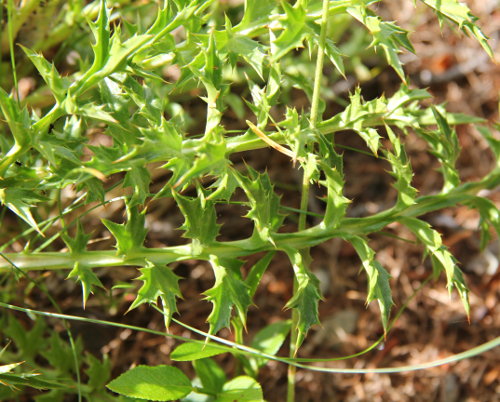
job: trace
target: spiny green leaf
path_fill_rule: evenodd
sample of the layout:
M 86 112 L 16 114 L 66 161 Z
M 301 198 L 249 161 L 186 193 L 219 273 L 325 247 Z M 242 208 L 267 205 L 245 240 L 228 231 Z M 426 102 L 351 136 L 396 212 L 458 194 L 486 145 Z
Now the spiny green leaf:
M 220 175 L 218 179 L 209 187 L 215 189 L 206 199 L 213 200 L 218 200 L 229 201 L 234 192 L 238 186 L 238 182 L 236 176 L 231 167 L 229 167 L 224 173 Z
M 139 129 L 142 136 L 140 143 L 132 146 L 129 153 L 122 155 L 119 159 L 114 161 L 114 165 L 120 162 L 127 162 L 134 159 L 138 163 L 142 161 L 145 163 L 150 162 L 179 160 L 182 161 L 184 157 L 182 154 L 182 146 L 183 136 L 171 122 L 162 117 L 160 124 L 146 127 Z
M 437 108 L 431 107 L 438 126 L 438 130 L 433 130 L 423 129 L 417 130 L 417 133 L 423 137 L 430 146 L 433 154 L 437 157 L 441 164 L 440 171 L 442 172 L 444 180 L 443 188 L 443 192 L 447 192 L 453 189 L 460 184 L 460 177 L 455 165 L 457 159 L 460 151 L 458 140 L 455 130 L 452 130 L 443 114 Z
M 79 95 L 98 82 L 116 71 L 123 70 L 128 60 L 143 46 L 151 40 L 152 36 L 145 34 L 133 36 L 123 43 L 120 38 L 121 32 L 119 26 L 115 28 L 112 38 L 110 34 L 109 26 L 105 26 L 108 22 L 109 16 L 109 12 L 104 6 L 97 21 L 97 28 L 93 28 L 98 34 L 95 45 L 93 45 L 94 51 L 94 63 L 82 78 L 80 82 L 72 90 L 72 94 Z M 106 17 L 101 19 L 101 15 L 106 15 Z
M 209 44 L 206 50 L 205 55 L 205 64 L 203 68 L 204 78 L 217 89 L 221 87 L 222 81 L 222 72 L 223 60 L 220 54 L 217 50 L 217 47 L 215 41 L 215 36 L 212 32 L 209 37 Z
M 361 128 L 363 129 L 356 130 L 359 135 L 365 142 L 374 155 L 377 156 L 378 151 L 380 143 L 380 139 L 381 137 L 378 133 L 376 129 L 372 128 Z
M 120 224 L 104 219 L 102 221 L 115 238 L 117 242 L 116 246 L 118 254 L 124 255 L 142 248 L 147 232 L 145 228 L 145 217 L 146 209 L 139 213 L 137 207 L 131 207 L 127 206 L 127 222 L 124 224 Z
M 97 287 L 104 289 L 104 286 L 100 280 L 93 271 L 92 269 L 79 262 L 76 262 L 73 268 L 68 275 L 66 279 L 72 278 L 76 278 L 77 282 L 81 283 L 82 287 L 83 307 L 85 308 L 90 293 L 94 293 L 94 288 Z
M 338 115 L 343 129 L 351 128 L 357 132 L 363 132 L 365 128 L 369 128 L 374 119 L 381 117 L 388 113 L 387 105 L 387 101 L 384 96 L 370 101 L 365 101 L 361 95 L 361 90 L 358 86 L 355 91 L 349 97 L 349 104 L 344 111 Z M 365 136 L 364 140 L 369 137 Z M 370 147 L 370 143 L 366 144 Z
M 237 174 L 237 178 L 249 201 L 250 210 L 246 216 L 254 221 L 255 226 L 254 231 L 254 236 L 264 241 L 272 241 L 272 234 L 280 227 L 284 217 L 279 211 L 280 207 L 280 197 L 274 191 L 268 175 L 266 173 L 260 174 L 250 167 L 247 167 L 248 173 L 248 177 L 241 174 Z
M 370 32 L 373 37 L 371 45 L 376 48 L 379 47 L 383 50 L 388 63 L 397 73 L 403 82 L 407 81 L 402 66 L 402 64 L 398 57 L 400 46 L 409 51 L 415 52 L 408 38 L 408 31 L 404 30 L 393 23 L 383 21 L 364 5 L 359 4 L 347 8 L 347 12 L 363 24 Z
M 190 380 L 177 368 L 165 365 L 151 366 L 139 365 L 122 374 L 107 384 L 107 388 L 116 393 L 132 398 L 146 399 L 153 401 L 167 401 L 180 399 L 189 394 L 193 390 Z
M 374 300 L 378 300 L 379 304 L 384 331 L 387 331 L 388 322 L 390 315 L 390 310 L 393 304 L 390 285 L 389 282 L 390 276 L 378 261 L 375 260 L 375 253 L 368 245 L 367 241 L 361 237 L 357 236 L 350 236 L 345 239 L 352 244 L 361 260 L 363 267 L 367 274 L 368 280 L 368 287 L 367 304 Z
M 320 323 L 318 313 L 318 303 L 321 299 L 319 285 L 319 281 L 315 275 L 308 269 L 302 253 L 292 249 L 285 249 L 286 252 L 292 262 L 295 275 L 295 279 L 297 284 L 297 288 L 293 296 L 286 304 L 286 308 L 295 308 L 298 314 L 298 320 L 295 328 L 298 332 L 295 348 L 297 351 L 311 326 Z
M 397 91 L 388 99 L 387 105 L 387 109 L 391 112 L 396 112 L 404 106 L 421 100 L 428 99 L 432 97 L 427 90 L 418 88 L 412 89 L 405 85 L 401 85 Z
M 178 283 L 180 278 L 171 269 L 166 266 L 157 265 L 147 261 L 146 267 L 139 269 L 141 275 L 135 279 L 143 281 L 142 287 L 138 290 L 136 298 L 127 311 L 129 311 L 144 303 L 158 304 L 158 298 L 161 299 L 163 309 L 166 315 L 165 322 L 168 327 L 172 316 L 177 311 L 176 298 L 183 298 Z
M 181 228 L 185 231 L 183 235 L 184 237 L 193 239 L 197 241 L 202 245 L 207 245 L 214 241 L 218 234 L 220 225 L 216 224 L 216 214 L 213 200 L 207 200 L 202 192 L 198 192 L 198 197 L 193 198 L 180 195 L 176 192 L 172 193 L 185 219 L 185 221 Z
M 493 134 L 490 130 L 490 129 L 484 126 L 476 126 L 477 129 L 487 141 L 496 158 L 496 164 L 497 168 L 500 168 L 500 139 L 495 138 Z M 500 125 L 497 125 L 497 130 L 500 131 Z
M 131 208 L 137 205 L 144 204 L 145 200 L 149 194 L 149 185 L 151 181 L 151 176 L 147 168 L 134 164 L 124 177 L 123 187 L 132 187 L 133 191 L 132 197 L 129 202 Z
M 53 165 L 53 169 L 64 174 L 66 170 L 62 167 L 66 165 L 69 169 L 69 165 L 73 168 L 81 168 L 81 162 L 80 158 L 83 152 L 82 141 L 60 136 L 60 138 L 55 130 L 51 133 L 42 133 L 37 144 L 33 145 L 49 163 Z M 70 164 L 64 163 L 66 162 L 70 162 Z
M 281 21 L 283 29 L 281 33 L 271 44 L 272 61 L 277 61 L 292 50 L 303 46 L 303 40 L 309 33 L 309 29 L 306 24 L 306 11 L 300 3 L 299 1 L 293 6 L 283 1 L 281 4 L 285 12 L 286 18 Z
M 327 189 L 326 202 L 326 208 L 322 224 L 326 227 L 333 228 L 337 227 L 340 223 L 346 212 L 350 200 L 343 195 L 344 185 L 343 177 L 339 171 L 330 167 L 323 162 L 321 166 L 325 176 L 325 180 L 321 182 Z
M 105 77 L 117 71 L 124 70 L 126 66 L 137 53 L 145 47 L 149 47 L 154 43 L 159 41 L 177 27 L 187 21 L 196 10 L 197 4 L 191 4 L 174 14 L 170 13 L 160 12 L 159 16 L 153 25 L 146 33 L 133 36 L 122 43 L 120 36 L 121 34 L 119 25 L 114 28 L 114 32 L 111 38 L 109 23 L 109 11 L 106 7 L 106 2 L 102 0 L 99 16 L 95 23 L 89 23 L 94 34 L 96 42 L 93 46 L 94 52 L 94 61 L 91 67 L 85 74 L 77 85 L 72 88 L 72 93 L 78 95 L 84 92 Z M 160 28 L 161 22 L 164 25 Z M 138 71 L 137 66 L 134 70 Z
M 471 12 L 466 3 L 455 0 L 420 0 L 435 11 L 441 23 L 445 18 L 455 23 L 464 33 L 473 35 L 492 59 L 494 58 L 493 51 L 488 43 L 488 39 L 481 30 L 474 22 L 478 19 Z
M 54 65 L 50 63 L 41 55 L 21 45 L 20 46 L 31 61 L 35 66 L 53 94 L 55 98 L 59 103 L 63 101 L 66 96 L 66 92 L 70 84 L 69 80 L 60 76 Z
M 250 297 L 253 298 L 262 277 L 262 276 L 268 267 L 275 253 L 273 252 L 269 252 L 254 265 L 253 265 L 248 274 L 245 280 L 246 285 L 248 286 L 249 292 Z
M 11 187 L 13 186 L 3 187 L 12 180 L 0 180 L 0 202 L 6 206 L 20 218 L 30 225 L 34 229 L 39 233 L 43 235 L 37 223 L 31 213 L 30 209 L 38 203 L 43 201 L 47 201 L 47 198 L 40 195 L 31 190 L 18 187 Z
M 480 214 L 480 218 L 479 227 L 481 231 L 481 242 L 480 244 L 482 250 L 488 245 L 491 237 L 490 230 L 492 226 L 497 233 L 500 237 L 500 212 L 497 206 L 490 200 L 486 198 L 480 197 L 475 197 L 466 204 L 478 210 Z
M 251 299 L 248 292 L 248 288 L 242 279 L 240 270 L 242 263 L 241 261 L 232 259 L 219 259 L 216 255 L 211 255 L 210 260 L 215 278 L 215 283 L 213 287 L 205 292 L 206 300 L 210 301 L 213 305 L 213 309 L 207 320 L 210 325 L 209 333 L 212 334 L 216 333 L 221 329 L 229 326 L 233 306 L 243 326 L 246 322 L 246 312 L 248 307 L 251 303 Z
M 91 67 L 86 74 L 85 78 L 90 76 L 103 67 L 109 55 L 109 46 L 111 33 L 109 23 L 110 10 L 106 6 L 106 0 L 101 0 L 100 3 L 99 15 L 95 23 L 90 21 L 88 22 L 94 36 L 95 42 L 92 46 L 94 53 L 94 59 Z
M 248 85 L 250 89 L 253 104 L 245 100 L 247 105 L 257 117 L 257 122 L 259 126 L 265 126 L 269 117 L 269 112 L 271 107 L 270 100 L 272 96 L 268 96 L 268 88 L 261 88 L 253 82 L 249 81 Z
M 174 174 L 171 180 L 171 184 L 173 183 L 174 188 L 181 188 L 187 184 L 194 178 L 201 178 L 207 174 L 217 175 L 226 171 L 230 162 L 226 157 L 226 143 L 224 137 L 218 128 L 215 129 L 206 134 L 203 138 L 194 142 L 190 148 L 183 153 L 182 158 L 175 158 L 170 160 L 164 167 L 172 170 Z
M 15 140 L 16 144 L 6 155 L 3 155 L 2 160 L 7 158 L 9 154 L 18 153 L 28 148 L 33 142 L 32 140 L 34 135 L 32 128 L 32 123 L 27 111 L 26 108 L 21 108 L 19 103 L 13 99 L 12 95 L 7 94 L 0 86 L 0 108 L 5 119 Z
M 406 154 L 405 149 L 397 136 L 389 126 L 386 126 L 386 130 L 390 141 L 393 147 L 393 151 L 386 150 L 385 153 L 387 159 L 391 165 L 392 170 L 391 175 L 397 180 L 393 185 L 397 192 L 397 198 L 396 208 L 405 208 L 415 203 L 415 198 L 417 194 L 417 190 L 411 186 L 411 182 L 413 175 L 413 173 L 410 162 Z
M 68 114 L 75 114 L 92 119 L 99 120 L 111 124 L 119 124 L 117 120 L 107 111 L 104 105 L 97 105 L 93 103 L 89 102 L 82 105 L 74 104 L 68 110 L 68 102 L 71 98 L 67 97 L 64 102 L 62 106 L 66 110 Z M 74 109 L 75 110 L 69 110 Z
M 274 0 L 245 0 L 244 14 L 242 19 L 240 23 L 233 30 L 239 31 L 250 30 L 265 27 L 269 20 L 272 14 L 273 9 L 277 6 L 277 2 Z
M 455 166 L 456 161 L 460 153 L 460 149 L 457 135 L 455 131 L 451 129 L 444 115 L 440 113 L 436 107 L 432 106 L 431 108 L 436 120 L 442 138 L 441 142 L 443 145 L 441 152 L 441 147 L 437 146 L 435 150 L 442 158 L 443 166 L 443 172 L 445 183 L 443 187 L 443 191 L 451 190 L 460 184 L 460 178 Z
M 88 242 L 91 237 L 91 234 L 85 234 L 81 221 L 78 221 L 76 234 L 74 238 L 70 237 L 67 233 L 63 233 L 61 236 L 66 245 L 69 249 L 72 254 L 77 255 L 86 252 Z
M 427 253 L 430 255 L 434 271 L 436 275 L 440 274 L 443 270 L 446 274 L 447 282 L 447 286 L 450 294 L 453 288 L 457 289 L 467 314 L 469 316 L 470 308 L 468 297 L 468 290 L 461 272 L 457 265 L 454 257 L 442 243 L 441 235 L 426 222 L 416 218 L 400 218 L 400 222 L 409 228 L 424 245 Z
M 243 58 L 258 74 L 263 80 L 264 77 L 263 66 L 266 55 L 262 46 L 257 42 L 247 37 L 240 35 L 235 35 L 231 36 L 226 45 L 226 48 L 231 52 Z
M 341 75 L 345 78 L 345 71 L 343 59 L 343 55 L 339 48 L 329 39 L 327 39 L 325 45 L 325 52 L 334 66 Z

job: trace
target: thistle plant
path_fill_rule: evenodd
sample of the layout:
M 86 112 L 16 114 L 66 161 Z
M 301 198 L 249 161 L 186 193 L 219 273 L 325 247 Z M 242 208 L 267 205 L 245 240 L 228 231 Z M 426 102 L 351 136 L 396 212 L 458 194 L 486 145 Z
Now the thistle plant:
M 75 340 L 70 347 L 54 334 L 53 349 L 65 350 L 65 357 L 52 362 L 66 367 L 60 374 L 43 379 L 19 371 L 18 363 L 2 366 L 0 381 L 7 384 L 51 389 L 51 396 L 74 392 L 81 398 L 114 398 L 105 388 L 129 397 L 156 400 L 192 399 L 196 393 L 215 400 L 263 400 L 262 388 L 255 379 L 260 368 L 272 359 L 288 363 L 288 401 L 294 400 L 295 367 L 305 367 L 297 355 L 312 326 L 321 323 L 317 308 L 322 299 L 319 282 L 311 268 L 310 248 L 336 238 L 351 243 L 367 276 L 367 303 L 378 302 L 383 330 L 389 330 L 393 305 L 388 268 L 378 262 L 369 238 L 394 222 L 407 228 L 422 245 L 432 264 L 434 279 L 444 274 L 449 292 L 457 292 L 469 313 L 468 289 L 464 275 L 436 229 L 421 216 L 462 203 L 480 214 L 481 245 L 486 246 L 494 231 L 500 232 L 499 207 L 481 194 L 500 185 L 500 142 L 490 127 L 477 117 L 448 112 L 443 105 L 423 106 L 432 97 L 425 89 L 411 87 L 398 54 L 414 51 L 406 30 L 376 14 L 378 0 L 347 0 L 247 1 L 236 7 L 212 0 L 172 0 L 160 5 L 142 5 L 133 1 L 113 3 L 103 0 L 84 5 L 84 1 L 64 2 L 57 23 L 43 27 L 50 46 L 61 44 L 62 53 L 80 35 L 72 50 L 80 56 L 70 72 L 65 74 L 40 51 L 47 49 L 42 41 L 16 47 L 13 40 L 32 11 L 52 2 L 3 2 L 2 52 L 10 54 L 9 79 L 2 76 L 3 84 L 14 84 L 11 92 L 0 88 L 1 126 L 0 195 L 5 243 L 1 247 L 0 270 L 6 282 L 15 281 L 33 271 L 56 271 L 81 284 L 83 307 L 91 295 L 105 288 L 95 269 L 137 269 L 137 287 L 129 311 L 146 304 L 164 314 L 165 337 L 173 320 L 203 337 L 181 345 L 170 355 L 171 360 L 191 361 L 198 379 L 192 381 L 176 366 L 138 366 L 109 382 L 109 361 L 90 356 L 80 359 L 81 345 Z M 345 196 L 344 156 L 335 139 L 340 135 L 360 136 L 370 156 L 388 162 L 397 196 L 392 207 L 361 218 L 348 216 L 350 200 Z M 293 295 L 283 308 L 291 310 L 290 319 L 261 329 L 250 345 L 243 345 L 248 313 L 261 279 L 279 251 L 287 257 L 294 276 Z M 331 116 L 326 110 L 325 85 L 353 74 L 351 58 L 371 51 L 398 74 L 402 84 L 394 94 L 365 101 L 360 86 L 352 89 L 346 108 Z M 206 261 L 213 269 L 214 285 L 203 294 L 211 306 L 206 333 L 177 318 L 177 302 L 183 297 L 174 264 L 187 260 Z M 268 172 L 235 163 L 248 151 L 266 148 L 289 157 L 289 169 L 302 175 L 300 202 L 296 209 L 284 208 Z M 455 165 L 460 152 L 455 125 L 475 124 L 488 143 L 497 165 L 480 180 L 463 183 Z M 412 183 L 412 166 L 404 145 L 408 133 L 419 135 L 439 162 L 443 185 L 437 194 L 420 195 Z M 147 219 L 152 205 L 170 200 L 185 218 L 181 228 L 184 244 L 149 248 Z M 490 56 L 494 55 L 468 7 L 457 1 L 421 0 L 440 20 L 477 39 Z M 244 197 L 245 217 L 254 224 L 250 237 L 222 242 L 216 207 L 236 202 L 235 193 Z M 116 244 L 108 250 L 89 246 L 96 238 L 96 229 L 85 219 L 105 205 L 122 203 L 127 216 L 120 222 L 103 218 L 95 227 L 106 228 Z M 29 59 L 19 72 L 35 69 L 49 98 L 41 107 L 35 94 L 21 100 L 17 94 L 16 57 Z M 369 40 L 353 55 L 344 55 L 340 39 L 352 23 Z M 230 380 L 211 355 L 233 353 L 241 364 L 241 373 Z M 323 191 L 322 212 L 316 225 L 307 225 L 311 185 Z M 301 110 L 286 104 L 292 84 L 307 95 L 311 105 Z M 186 101 L 195 98 L 206 103 L 205 116 L 191 115 Z M 22 337 L 13 317 L 5 327 L 15 343 Z M 82 384 L 77 374 L 84 363 L 90 368 L 89 384 Z M 243 275 L 244 257 L 258 255 L 258 261 Z M 291 355 L 286 358 L 275 355 L 289 337 Z M 239 130 L 227 128 L 227 113 L 238 116 Z M 459 357 L 466 357 L 498 345 L 497 339 Z M 21 307 L 21 311 L 75 320 L 59 313 L 45 313 Z M 234 341 L 217 336 L 223 328 L 231 328 Z M 36 340 L 46 324 L 24 336 Z M 298 59 L 309 68 L 304 72 L 292 69 Z M 283 231 L 284 222 L 296 222 L 295 231 Z M 6 294 L 0 306 L 16 309 Z M 11 249 L 19 240 L 25 245 L 22 251 Z M 77 387 L 64 382 L 76 375 Z M 17 228 L 7 227 L 16 215 Z M 35 351 L 25 360 L 34 364 Z M 82 32 L 91 31 L 92 44 Z M 42 279 L 29 275 L 42 288 Z

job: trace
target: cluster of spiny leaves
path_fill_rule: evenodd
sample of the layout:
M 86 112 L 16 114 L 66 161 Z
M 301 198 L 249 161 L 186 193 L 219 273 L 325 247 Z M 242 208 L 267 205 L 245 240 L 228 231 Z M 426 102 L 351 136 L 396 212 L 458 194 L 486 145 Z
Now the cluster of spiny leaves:
M 477 195 L 480 190 L 495 187 L 500 183 L 500 163 L 480 182 L 462 183 L 454 164 L 460 152 L 454 125 L 465 123 L 480 123 L 480 119 L 449 113 L 442 107 L 422 108 L 420 101 L 430 96 L 424 89 L 409 89 L 398 54 L 403 50 L 413 51 L 407 31 L 391 22 L 384 21 L 369 6 L 378 0 L 346 0 L 329 2 L 328 15 L 330 26 L 345 27 L 357 20 L 366 33 L 366 47 L 375 49 L 404 81 L 395 95 L 365 101 L 357 88 L 350 96 L 348 105 L 343 111 L 311 126 L 308 112 L 285 107 L 280 121 L 270 116 L 271 107 L 285 105 L 291 85 L 300 88 L 311 99 L 314 75 L 310 56 L 314 56 L 320 40 L 321 1 L 246 1 L 243 7 L 221 9 L 223 5 L 211 0 L 175 0 L 166 2 L 147 29 L 123 19 L 118 23 L 102 0 L 96 21 L 88 23 L 93 34 L 92 55 L 79 59 L 79 70 L 64 76 L 42 54 L 23 48 L 53 97 L 53 106 L 40 115 L 0 88 L 0 105 L 4 121 L 0 143 L 0 202 L 28 224 L 26 250 L 22 257 L 8 253 L 11 263 L 0 261 L 0 267 L 71 269 L 69 276 L 82 283 L 84 302 L 101 283 L 92 268 L 122 265 L 139 266 L 141 286 L 130 309 L 145 303 L 158 304 L 165 313 L 167 326 L 176 310 L 180 279 L 168 265 L 174 262 L 193 258 L 210 262 L 216 283 L 204 293 L 214 308 L 208 318 L 211 335 L 230 325 L 240 334 L 259 281 L 277 250 L 284 251 L 291 261 L 297 286 L 286 307 L 297 310 L 297 347 L 313 324 L 318 323 L 319 281 L 309 269 L 308 248 L 337 237 L 352 243 L 369 278 L 367 302 L 378 300 L 383 324 L 387 328 L 392 302 L 388 272 L 376 259 L 367 236 L 396 221 L 409 228 L 424 246 L 437 275 L 445 273 L 450 291 L 456 289 L 468 310 L 467 288 L 452 255 L 442 243 L 440 234 L 418 216 L 461 202 L 479 211 L 484 245 L 492 227 L 500 231 L 499 213 L 493 202 Z M 263 148 L 270 145 L 291 155 L 290 170 L 296 164 L 310 180 L 325 189 L 324 214 L 318 225 L 293 233 L 280 233 L 285 216 L 268 174 L 250 168 L 235 169 L 229 159 L 239 152 Z M 335 146 L 334 135 L 341 131 L 361 136 L 374 157 L 389 161 L 398 198 L 390 209 L 364 218 L 346 218 L 349 201 L 344 195 L 343 156 Z M 116 240 L 116 251 L 87 251 L 90 237 L 79 224 L 75 233 L 65 230 L 42 243 L 41 236 L 54 221 L 80 208 L 105 202 L 108 191 L 122 187 L 127 211 L 126 223 L 102 222 Z M 144 245 L 147 234 L 145 218 L 149 201 L 172 196 L 184 216 L 183 236 L 191 241 L 187 245 L 152 249 Z M 420 198 L 412 184 L 412 168 L 404 147 L 404 136 L 413 131 L 425 140 L 440 163 L 444 183 L 441 193 Z M 218 241 L 217 204 L 228 204 L 237 188 L 243 192 L 254 229 L 249 239 L 226 242 Z M 454 23 L 463 31 L 476 37 L 488 53 L 492 52 L 467 7 L 455 1 L 444 2 L 423 0 L 444 21 Z M 326 39 L 325 52 L 339 80 L 353 68 L 332 32 Z M 205 129 L 200 133 L 188 133 L 195 117 L 182 107 L 182 97 L 197 92 L 206 104 Z M 54 219 L 43 219 L 42 207 L 53 208 L 62 189 L 71 186 L 76 189 L 76 199 Z M 240 118 L 249 118 L 256 123 L 238 132 L 226 130 L 223 119 L 229 107 Z M 157 193 L 149 192 L 152 179 L 150 163 L 169 171 L 168 179 Z M 241 273 L 242 257 L 264 251 L 268 253 L 243 277 Z M 59 234 L 70 250 L 56 255 L 45 252 Z M 111 139 L 112 145 L 89 145 L 90 128 Z M 480 128 L 496 157 L 500 159 L 500 144 L 485 126 Z M 172 83 L 165 80 L 161 70 L 174 65 L 180 74 Z M 387 136 L 389 146 L 383 146 L 382 135 Z M 67 229 L 77 221 L 62 225 Z

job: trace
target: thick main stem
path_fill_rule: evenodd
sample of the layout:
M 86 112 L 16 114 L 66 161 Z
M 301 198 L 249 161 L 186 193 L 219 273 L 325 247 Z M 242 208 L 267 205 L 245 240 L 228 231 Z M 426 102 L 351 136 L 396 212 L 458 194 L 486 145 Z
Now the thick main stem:
M 293 233 L 274 233 L 272 242 L 262 243 L 256 243 L 254 238 L 227 242 L 219 242 L 206 246 L 202 250 L 195 253 L 190 245 L 173 246 L 162 248 L 144 248 L 125 255 L 118 255 L 116 250 L 87 251 L 77 254 L 65 252 L 13 253 L 0 253 L 0 273 L 12 269 L 13 265 L 24 270 L 48 270 L 71 269 L 77 261 L 89 268 L 125 266 L 142 266 L 145 260 L 158 264 L 164 264 L 189 259 L 198 259 L 203 260 L 214 254 L 221 257 L 232 258 L 242 257 L 264 251 L 282 250 L 292 248 L 299 250 L 315 246 L 333 238 L 344 238 L 351 235 L 361 236 L 382 230 L 386 226 L 393 222 L 397 222 L 400 217 L 418 217 L 437 210 L 473 201 L 481 190 L 494 188 L 500 185 L 500 169 L 496 169 L 481 180 L 463 184 L 445 194 L 440 194 L 425 196 L 416 199 L 415 203 L 401 210 L 390 209 L 367 217 L 359 218 L 343 218 L 336 229 L 327 227 L 322 223 L 304 230 Z
M 323 0 L 321 27 L 318 50 L 315 72 L 313 94 L 311 103 L 310 126 L 314 131 L 317 127 L 319 112 L 320 93 L 324 58 L 324 51 L 327 29 L 329 0 Z M 310 178 L 308 170 L 304 169 L 302 184 L 301 202 L 300 209 L 302 211 L 299 216 L 298 229 L 300 232 L 306 228 L 306 213 L 308 208 L 308 204 L 310 184 Z M 290 357 L 295 357 L 298 349 L 297 341 L 298 337 L 298 312 L 294 308 L 292 311 L 292 321 L 290 343 Z M 291 402 L 295 401 L 295 390 L 296 370 L 295 366 L 290 365 L 288 369 L 287 384 L 287 402 Z M 293 293 L 297 292 L 298 283 L 294 277 Z M 308 249 L 304 249 L 302 253 L 308 253 Z

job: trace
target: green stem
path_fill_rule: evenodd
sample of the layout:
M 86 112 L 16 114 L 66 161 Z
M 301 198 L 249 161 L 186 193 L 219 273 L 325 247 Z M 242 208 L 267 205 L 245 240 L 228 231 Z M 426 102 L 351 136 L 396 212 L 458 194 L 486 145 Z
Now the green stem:
M 306 222 L 310 184 L 310 178 L 304 170 L 301 197 L 299 218 L 298 225 L 298 230 L 301 231 L 305 230 L 306 226 Z M 290 352 L 289 354 L 290 358 L 294 358 L 298 350 L 297 346 L 298 332 L 298 313 L 297 309 L 292 309 L 292 320 L 290 342 Z M 295 399 L 295 391 L 296 367 L 292 365 L 288 366 L 287 385 L 287 402 L 293 402 Z M 298 281 L 294 275 L 293 286 L 293 294 L 296 293 L 298 286 Z
M 318 111 L 320 97 L 321 81 L 323 76 L 324 52 L 326 40 L 327 27 L 328 23 L 328 10 L 329 0 L 323 0 L 322 18 L 321 23 L 321 27 L 316 65 L 315 72 L 315 77 L 313 93 L 311 104 L 310 124 L 312 128 L 316 128 L 319 115 L 319 109 Z
M 329 0 L 323 0 L 321 26 L 318 50 L 315 72 L 313 94 L 311 104 L 310 125 L 313 130 L 317 129 L 317 125 L 319 114 L 319 107 L 321 83 L 323 75 L 324 51 L 327 29 Z M 304 211 L 299 214 L 298 228 L 299 232 L 306 230 L 306 221 L 311 178 L 306 169 L 304 169 L 302 184 L 300 210 Z M 290 343 L 290 357 L 294 358 L 297 353 L 299 345 L 297 345 L 298 333 L 298 313 L 296 309 L 292 309 L 292 319 Z M 287 402 L 295 402 L 295 396 L 296 366 L 290 365 L 288 369 L 287 382 Z M 293 294 L 297 292 L 298 284 L 297 280 L 294 276 L 293 290 Z M 307 248 L 302 251 L 307 254 L 309 249 Z
M 12 253 L 0 254 L 0 272 L 10 270 L 13 266 L 1 256 L 6 255 L 18 268 L 26 270 L 49 270 L 68 269 L 72 268 L 75 262 L 79 262 L 90 268 L 121 266 L 142 266 L 145 259 L 158 264 L 164 264 L 189 259 L 207 260 L 212 253 L 224 258 L 236 258 L 254 254 L 258 252 L 279 250 L 293 248 L 298 250 L 312 247 L 334 238 L 343 238 L 354 235 L 365 236 L 378 231 L 389 224 L 397 221 L 402 217 L 417 217 L 437 210 L 462 204 L 472 201 L 478 192 L 484 189 L 490 189 L 500 185 L 500 170 L 495 170 L 480 181 L 466 183 L 447 193 L 421 197 L 416 200 L 414 204 L 404 209 L 396 211 L 391 209 L 364 218 L 343 218 L 336 229 L 325 227 L 324 223 L 293 233 L 277 233 L 273 235 L 273 242 L 256 242 L 253 238 L 227 242 L 218 242 L 204 247 L 201 252 L 195 253 L 190 245 L 173 246 L 162 248 L 142 248 L 126 255 L 118 255 L 116 250 L 88 251 L 78 254 L 56 252 L 24 253 Z
M 11 66 L 12 70 L 13 82 L 17 97 L 17 101 L 20 102 L 18 88 L 18 84 L 16 68 L 14 48 L 14 16 L 15 8 L 13 0 L 9 0 L 8 3 L 7 15 L 8 17 L 8 37 Z

